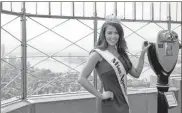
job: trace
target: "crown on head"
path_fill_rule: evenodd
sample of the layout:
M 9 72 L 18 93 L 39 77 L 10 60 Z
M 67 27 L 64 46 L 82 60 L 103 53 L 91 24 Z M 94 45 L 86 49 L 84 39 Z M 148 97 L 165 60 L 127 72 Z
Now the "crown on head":
M 105 15 L 105 20 L 106 22 L 117 23 L 119 24 L 121 20 L 122 19 L 118 17 L 113 15 L 114 14 L 106 16 Z

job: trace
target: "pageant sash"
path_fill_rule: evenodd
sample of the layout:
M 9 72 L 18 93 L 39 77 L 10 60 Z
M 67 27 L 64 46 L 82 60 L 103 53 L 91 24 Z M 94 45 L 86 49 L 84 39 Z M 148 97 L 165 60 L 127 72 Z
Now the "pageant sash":
M 96 51 L 111 65 L 115 72 L 117 76 L 118 81 L 120 85 L 122 91 L 125 99 L 129 107 L 129 105 L 127 93 L 127 88 L 126 83 L 127 79 L 126 76 L 126 72 L 122 64 L 117 57 L 116 57 L 111 53 L 107 50 L 103 51 L 99 49 L 93 49 Z

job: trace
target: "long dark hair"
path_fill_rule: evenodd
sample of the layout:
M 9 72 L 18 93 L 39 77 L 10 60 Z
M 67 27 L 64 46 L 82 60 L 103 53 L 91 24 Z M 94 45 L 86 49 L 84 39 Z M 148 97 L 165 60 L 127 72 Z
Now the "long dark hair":
M 130 70 L 132 66 L 132 64 L 130 60 L 126 51 L 128 49 L 127 46 L 126 42 L 124 38 L 124 32 L 122 26 L 118 23 L 109 22 L 105 22 L 102 26 L 100 33 L 99 38 L 96 44 L 95 48 L 101 49 L 102 50 L 106 50 L 106 49 L 108 46 L 108 44 L 105 37 L 105 32 L 108 25 L 112 25 L 111 26 L 115 27 L 119 35 L 119 39 L 116 45 L 117 46 L 117 50 L 120 56 L 123 56 L 126 62 L 129 69 Z

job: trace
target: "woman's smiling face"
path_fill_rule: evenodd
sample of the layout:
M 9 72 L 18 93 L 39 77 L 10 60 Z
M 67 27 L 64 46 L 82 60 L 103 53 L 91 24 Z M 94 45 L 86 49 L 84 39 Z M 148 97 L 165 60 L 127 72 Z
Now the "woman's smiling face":
M 114 27 L 110 25 L 109 24 L 106 28 L 105 33 L 105 37 L 108 44 L 112 46 L 115 46 L 119 39 L 119 35 L 117 29 Z

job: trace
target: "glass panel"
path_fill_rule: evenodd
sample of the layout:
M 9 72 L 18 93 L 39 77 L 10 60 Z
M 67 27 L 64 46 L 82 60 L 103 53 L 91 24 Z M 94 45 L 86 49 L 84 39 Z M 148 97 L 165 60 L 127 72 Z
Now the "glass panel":
M 138 31 L 138 33 L 148 41 L 152 42 L 156 42 L 157 35 L 160 30 L 162 30 L 163 26 L 165 27 L 165 25 L 161 24 L 159 25 L 163 25 L 162 28 L 159 26 L 153 23 L 151 23 L 144 28 Z
M 12 11 L 15 12 L 21 12 L 22 4 L 22 2 L 12 2 Z
M 106 13 L 105 15 L 105 2 L 96 2 L 96 6 L 98 7 L 96 7 L 97 11 L 97 16 L 100 17 L 105 17 Z M 106 8 L 106 10 L 107 10 L 107 9 Z
M 88 27 L 80 22 L 78 21 L 80 20 L 69 20 L 69 22 L 67 22 L 59 26 L 54 29 L 55 31 L 55 32 L 64 37 L 72 42 L 74 42 L 87 35 L 92 32 L 94 31 Z
M 167 6 L 168 3 L 167 2 L 161 2 L 161 20 L 165 20 L 163 21 L 167 20 L 167 16 L 168 14 L 167 9 L 168 11 Z
M 118 17 L 122 18 L 123 20 L 124 16 L 124 2 L 117 2 L 117 13 Z
M 5 10 L 11 11 L 11 2 L 2 2 L 2 9 Z
M 31 37 L 38 36 L 34 38 L 29 38 L 30 40 L 26 43 L 28 44 L 27 49 L 27 59 L 28 87 L 27 85 L 28 91 L 28 96 L 35 95 L 43 94 L 58 93 L 68 93 L 80 91 L 85 91 L 85 89 L 80 86 L 76 81 L 77 81 L 79 73 L 83 67 L 92 48 L 93 50 L 93 24 L 89 21 L 72 20 L 66 21 L 54 19 L 36 19 L 32 18 L 26 22 L 30 25 L 28 31 L 27 32 L 28 34 L 31 30 Z M 39 27 L 41 31 L 37 32 L 32 32 L 36 27 L 40 26 Z M 46 28 L 54 28 L 47 31 Z M 93 77 L 90 77 L 90 79 L 93 83 Z M 31 28 L 30 26 L 36 26 Z M 64 24 L 59 24 L 62 22 Z M 32 25 L 36 23 L 37 25 Z
M 16 39 L 15 43 L 19 43 L 17 42 L 21 41 L 21 32 L 20 31 L 21 27 L 20 18 L 16 18 L 15 20 L 11 19 L 14 20 L 8 24 L 7 23 L 4 27 L 3 25 L 3 31 L 6 32 L 7 35 L 10 35 L 8 36 L 14 38 L 15 41 Z M 8 16 L 4 18 L 1 19 L 5 19 L 9 17 Z
M 26 13 L 35 14 L 36 14 L 36 2 L 27 2 L 25 3 L 26 9 Z
M 93 4 L 95 3 L 91 2 L 85 2 L 85 17 L 93 17 L 93 11 L 94 13 Z
M 161 15 L 160 8 L 160 2 L 155 2 L 153 3 L 154 9 L 154 20 L 160 20 L 160 13 Z
M 51 15 L 60 15 L 61 13 L 61 2 L 51 2 Z
M 78 42 L 75 44 L 77 44 L 85 49 L 90 52 L 93 48 L 94 42 L 94 36 L 93 32 L 90 34 L 89 35 Z M 99 35 L 98 33 L 97 35 Z M 85 43 L 86 42 L 88 43 Z
M 136 2 L 136 19 L 142 20 L 142 2 Z
M 176 2 L 170 2 L 171 8 L 170 12 L 171 10 L 171 20 L 176 21 L 176 9 L 177 5 L 176 7 Z
M 83 14 L 83 11 L 84 13 L 83 8 L 83 2 L 74 2 L 74 9 L 75 13 L 74 11 L 76 17 L 77 16 L 81 16 L 82 18 Z M 86 7 L 85 9 L 87 9 Z
M 181 2 L 178 2 L 178 7 L 177 11 L 178 9 L 177 17 L 177 21 L 181 21 Z
M 150 20 L 151 18 L 151 12 L 150 8 L 151 10 L 150 5 L 152 3 L 148 2 L 144 2 L 143 5 L 143 9 L 144 7 L 143 12 L 143 19 L 146 20 Z
M 125 18 L 128 19 L 132 19 L 133 17 L 133 12 L 132 14 L 133 10 L 133 3 L 131 2 L 125 2 Z
M 115 7 L 114 2 L 106 2 L 106 15 L 110 15 L 114 14 L 115 8 L 114 10 Z
M 65 16 L 72 16 L 73 12 L 72 11 L 72 2 L 62 2 L 62 15 Z
M 1 104 L 6 103 L 15 99 L 19 99 L 20 98 L 22 93 L 21 84 L 21 36 L 20 31 L 21 27 L 20 20 L 14 16 L 2 14 L 2 18 L 1 21 L 3 26 L 1 26 L 1 67 Z
M 48 15 L 49 13 L 49 3 L 47 2 L 37 2 L 37 14 L 44 15 Z

